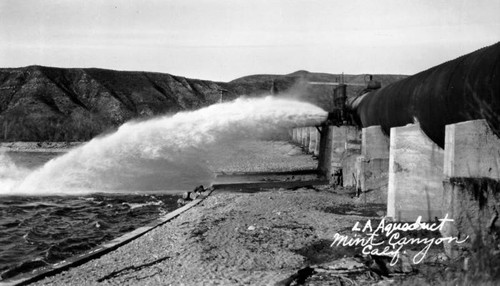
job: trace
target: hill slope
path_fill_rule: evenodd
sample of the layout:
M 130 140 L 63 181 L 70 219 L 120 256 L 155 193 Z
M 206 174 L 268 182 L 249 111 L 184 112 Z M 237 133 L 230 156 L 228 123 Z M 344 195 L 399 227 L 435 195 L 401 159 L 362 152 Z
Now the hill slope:
M 218 102 L 220 98 L 220 90 L 224 90 L 224 100 L 231 100 L 241 95 L 256 96 L 269 93 L 271 88 L 285 95 L 307 100 L 325 108 L 329 107 L 332 86 L 310 86 L 307 81 L 335 81 L 340 75 L 313 73 L 302 71 L 286 75 L 257 75 L 240 78 L 227 83 L 190 79 L 163 73 L 117 71 L 91 68 L 87 69 L 71 69 L 33 66 L 22 68 L 0 69 L 0 141 L 73 141 L 88 140 L 104 131 L 112 129 L 130 119 L 148 117 L 160 114 L 175 113 L 179 111 L 197 109 Z M 346 82 L 364 83 L 363 75 L 354 76 L 344 75 Z M 383 83 L 391 82 L 403 76 L 378 76 Z M 352 94 L 363 87 L 355 87 L 348 90 Z
M 356 95 L 366 87 L 368 78 L 366 74 L 358 75 L 330 74 L 326 73 L 313 73 L 301 70 L 287 75 L 252 75 L 236 79 L 228 83 L 232 90 L 238 94 L 258 95 L 264 92 L 269 92 L 273 86 L 276 91 L 283 96 L 287 96 L 316 104 L 326 110 L 330 110 L 332 106 L 332 94 L 335 86 L 331 85 L 314 84 L 310 84 L 311 82 L 320 83 L 338 83 L 342 81 L 347 84 L 347 96 L 350 97 Z M 381 82 L 383 86 L 407 77 L 406 75 L 389 75 L 382 74 L 378 75 L 374 75 L 374 79 Z
M 219 89 L 224 88 L 222 84 L 214 82 L 188 79 L 167 74 L 140 72 L 122 72 L 98 69 L 66 69 L 31 66 L 26 68 L 10 69 L 0 69 L 0 125 L 2 132 L 0 136 L 1 140 L 87 140 L 103 131 L 133 118 L 149 116 L 157 114 L 174 113 L 182 110 L 198 108 L 219 101 Z

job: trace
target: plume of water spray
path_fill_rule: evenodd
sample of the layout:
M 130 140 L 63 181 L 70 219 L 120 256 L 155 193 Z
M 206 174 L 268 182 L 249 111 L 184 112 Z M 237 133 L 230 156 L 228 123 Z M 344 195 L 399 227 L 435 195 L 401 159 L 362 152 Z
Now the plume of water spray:
M 258 138 L 264 139 L 294 126 L 318 124 L 326 119 L 327 113 L 320 108 L 311 104 L 292 100 L 265 97 L 257 99 L 238 99 L 234 101 L 214 105 L 195 111 L 178 113 L 172 116 L 166 116 L 140 122 L 130 122 L 123 125 L 114 133 L 91 141 L 65 154 L 50 161 L 14 184 L 4 185 L 0 179 L 0 194 L 41 194 L 58 193 L 75 194 L 85 192 L 103 192 L 177 190 L 186 190 L 200 184 L 209 185 L 214 179 L 213 171 L 206 165 L 209 151 L 214 148 L 222 148 L 239 140 Z
M 2 192 L 1 190 L 9 190 L 13 188 L 19 180 L 22 180 L 30 172 L 27 169 L 17 166 L 5 152 L 0 152 L 0 195 Z

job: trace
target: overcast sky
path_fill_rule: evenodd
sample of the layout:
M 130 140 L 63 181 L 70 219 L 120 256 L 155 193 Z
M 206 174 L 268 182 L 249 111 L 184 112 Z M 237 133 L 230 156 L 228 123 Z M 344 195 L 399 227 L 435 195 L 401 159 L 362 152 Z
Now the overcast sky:
M 122 0 L 66 0 L 0 0 L 0 67 L 17 67 L 37 64 L 62 67 L 94 67 L 114 69 L 164 72 L 194 78 L 228 81 L 246 75 L 261 73 L 285 74 L 300 70 L 333 73 L 383 73 L 412 74 L 480 48 L 500 41 L 500 0 L 426 0 L 422 1 L 392 0 L 372 1 L 334 0 L 313 1 L 297 0 L 167 0 L 150 1 Z

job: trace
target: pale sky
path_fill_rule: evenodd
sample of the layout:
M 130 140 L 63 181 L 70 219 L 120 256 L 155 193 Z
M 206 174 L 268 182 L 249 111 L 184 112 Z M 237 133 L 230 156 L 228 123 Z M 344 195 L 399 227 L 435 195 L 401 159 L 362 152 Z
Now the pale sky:
M 500 0 L 425 0 L 421 1 L 395 0 L 370 1 L 352 0 L 309 1 L 301 0 L 159 0 L 155 1 L 123 0 L 0 0 L 0 67 L 18 67 L 30 65 L 41 65 L 63 67 L 93 67 L 113 69 L 163 72 L 193 78 L 227 81 L 250 74 L 285 74 L 300 70 L 333 73 L 380 73 L 413 74 L 480 48 L 500 41 Z

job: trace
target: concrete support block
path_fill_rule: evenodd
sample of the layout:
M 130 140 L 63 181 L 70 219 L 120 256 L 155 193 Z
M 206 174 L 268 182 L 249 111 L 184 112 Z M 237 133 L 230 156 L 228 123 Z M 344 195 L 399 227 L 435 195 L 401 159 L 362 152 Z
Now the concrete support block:
M 297 128 L 297 136 L 298 134 L 297 140 L 297 144 L 301 145 L 302 143 L 302 139 L 303 135 L 302 128 Z
M 498 245 L 500 232 L 500 220 L 498 220 L 498 207 L 500 204 L 500 181 L 488 178 L 449 178 L 444 181 L 444 192 L 443 207 L 449 218 L 455 221 L 445 223 L 441 232 L 444 237 L 457 237 L 461 241 L 468 237 L 464 244 L 448 243 L 444 243 L 444 248 L 447 255 L 451 257 L 456 257 L 460 255 L 462 250 L 470 248 L 477 239 L 481 239 L 485 246 L 493 249 Z
M 342 126 L 338 127 L 334 126 L 330 126 L 332 134 L 332 166 L 340 167 L 342 159 L 346 156 L 346 153 L 351 152 L 356 154 L 360 153 L 361 146 L 360 135 L 359 130 L 354 126 Z
M 360 153 L 354 153 L 352 154 L 346 154 L 343 159 L 341 163 L 342 174 L 343 178 L 343 186 L 346 187 L 355 187 L 358 183 L 357 172 L 356 165 L 357 159 L 360 155 Z
M 330 181 L 333 184 L 337 183 L 338 176 L 341 174 L 343 179 L 343 185 L 346 186 L 346 179 L 348 184 L 354 185 L 355 180 L 350 177 L 354 174 L 355 160 L 361 151 L 361 146 L 360 131 L 354 126 L 342 126 L 338 127 L 334 126 L 322 126 L 321 128 L 320 145 L 318 157 L 318 167 Z M 349 177 L 346 176 L 347 173 Z
M 297 133 L 297 128 L 293 128 L 292 131 L 292 142 L 297 142 L 298 132 Z
M 319 132 L 317 128 L 316 129 L 316 143 L 314 153 L 315 156 L 319 156 L 320 144 L 321 137 L 321 133 Z
M 362 155 L 357 157 L 355 169 L 356 171 L 357 189 L 361 191 L 360 195 L 365 202 L 374 203 L 387 203 L 387 199 L 389 163 L 389 159 L 381 158 L 367 158 Z
M 305 151 L 307 152 L 309 151 L 310 137 L 310 128 L 308 127 L 304 127 L 304 133 L 305 131 L 304 140 L 303 146 Z
M 370 126 L 372 127 L 363 128 L 362 133 L 361 156 L 357 157 L 355 167 L 355 171 L 356 189 L 361 192 L 362 199 L 366 202 L 375 203 L 387 203 L 388 174 L 389 166 L 389 137 L 384 134 L 380 126 Z
M 445 177 L 473 177 L 477 178 L 484 177 L 500 180 L 500 140 L 491 130 L 485 120 L 474 120 L 448 125 L 446 127 L 445 140 L 444 171 Z
M 320 137 L 320 143 L 318 159 L 318 169 L 326 178 L 330 178 L 332 170 L 331 171 L 332 139 L 332 128 L 326 125 L 322 125 L 320 128 L 321 132 Z
M 303 143 L 304 149 L 307 151 L 308 150 L 310 134 L 309 133 L 309 127 L 305 127 L 304 130 L 305 133 L 304 138 L 304 145 Z
M 443 187 L 442 183 L 443 177 L 444 150 L 428 138 L 421 130 L 419 124 L 412 124 L 402 127 L 391 128 L 390 143 L 389 172 L 387 211 L 387 216 L 391 217 L 397 221 L 414 221 L 419 215 L 425 220 L 432 220 L 436 217 L 440 218 L 442 214 Z
M 445 130 L 444 179 L 443 209 L 454 222 L 445 224 L 442 232 L 443 236 L 458 237 L 462 240 L 469 235 L 467 242 L 461 245 L 445 243 L 444 248 L 447 255 L 453 258 L 460 254 L 462 249 L 470 248 L 472 243 L 479 243 L 475 240 L 481 238 L 484 246 L 493 248 L 500 243 L 500 220 L 498 220 L 498 207 L 500 203 L 500 140 L 491 130 L 485 120 L 474 120 L 447 125 Z
M 354 126 L 339 126 L 341 127 L 332 126 L 332 154 L 331 158 L 332 170 L 334 173 L 342 170 L 343 186 L 355 186 L 356 182 L 355 175 L 356 177 L 355 165 L 357 156 L 359 156 L 361 152 L 361 132 Z
M 362 136 L 361 153 L 364 157 L 372 159 L 373 158 L 380 158 L 389 159 L 389 136 L 386 136 L 382 131 L 381 126 L 371 126 L 362 129 Z
M 314 152 L 316 148 L 317 137 L 316 133 L 318 132 L 316 128 L 317 127 L 309 127 L 309 133 L 310 137 L 309 144 L 309 150 L 308 148 L 309 153 L 314 154 Z
M 355 167 L 356 157 L 359 156 L 361 149 L 360 131 L 354 126 L 343 126 L 339 127 L 333 127 L 332 154 L 332 170 L 335 172 L 341 172 L 342 176 L 342 186 L 354 186 L 356 181 L 355 178 Z
M 304 146 L 305 139 L 306 135 L 306 132 L 304 127 L 301 127 L 300 130 L 300 146 Z

